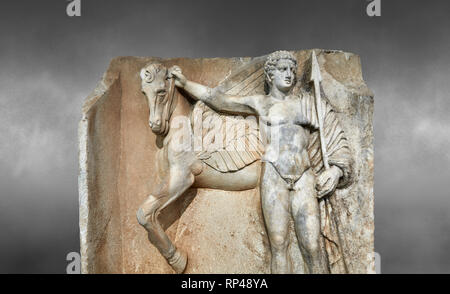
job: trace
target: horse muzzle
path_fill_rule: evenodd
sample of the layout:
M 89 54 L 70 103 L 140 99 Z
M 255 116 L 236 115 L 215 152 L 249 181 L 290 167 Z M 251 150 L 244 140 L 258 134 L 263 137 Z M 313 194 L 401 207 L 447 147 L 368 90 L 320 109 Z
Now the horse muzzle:
M 149 121 L 149 125 L 153 132 L 157 134 L 161 133 L 162 129 L 162 125 L 161 120 L 157 120 L 153 122 L 151 121 Z

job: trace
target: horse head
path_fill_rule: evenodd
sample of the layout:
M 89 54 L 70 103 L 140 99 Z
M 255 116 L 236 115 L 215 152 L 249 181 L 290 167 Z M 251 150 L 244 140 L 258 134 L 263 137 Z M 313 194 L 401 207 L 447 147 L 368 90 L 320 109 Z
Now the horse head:
M 174 102 L 174 81 L 169 73 L 170 71 L 163 65 L 159 63 L 149 63 L 140 72 L 142 92 L 146 95 L 148 101 L 149 113 L 149 124 L 154 134 L 165 136 L 169 130 L 169 121 L 176 105 Z

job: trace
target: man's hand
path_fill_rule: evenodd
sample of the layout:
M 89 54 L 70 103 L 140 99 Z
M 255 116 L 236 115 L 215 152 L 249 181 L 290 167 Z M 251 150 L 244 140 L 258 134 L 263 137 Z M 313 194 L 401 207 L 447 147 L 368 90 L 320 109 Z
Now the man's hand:
M 175 80 L 175 85 L 178 87 L 183 88 L 186 84 L 187 80 L 185 76 L 182 73 L 181 68 L 177 66 L 174 66 L 170 68 L 168 73 L 169 77 L 170 78 L 174 78 Z
M 343 174 L 342 170 L 338 167 L 336 166 L 332 166 L 328 169 L 327 169 L 320 174 L 317 178 L 316 188 L 318 192 L 318 198 L 321 198 L 332 193 L 335 190 L 340 178 Z

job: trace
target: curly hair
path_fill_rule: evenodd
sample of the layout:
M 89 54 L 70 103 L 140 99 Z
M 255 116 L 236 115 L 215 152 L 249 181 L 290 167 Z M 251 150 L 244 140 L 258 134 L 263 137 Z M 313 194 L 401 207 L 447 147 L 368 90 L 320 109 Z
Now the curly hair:
M 281 50 L 280 51 L 276 51 L 272 53 L 268 56 L 266 61 L 264 65 L 264 71 L 266 78 L 266 83 L 270 90 L 271 85 L 268 81 L 268 77 L 270 77 L 271 72 L 275 69 L 277 65 L 280 60 L 288 60 L 292 62 L 294 66 L 294 70 L 296 74 L 297 66 L 297 60 L 293 54 L 287 51 Z

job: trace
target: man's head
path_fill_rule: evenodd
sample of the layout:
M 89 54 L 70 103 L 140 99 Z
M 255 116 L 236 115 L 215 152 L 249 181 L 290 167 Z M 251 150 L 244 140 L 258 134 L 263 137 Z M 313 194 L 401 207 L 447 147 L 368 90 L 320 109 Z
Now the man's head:
M 264 66 L 264 70 L 266 78 L 267 85 L 269 86 L 269 91 L 275 86 L 279 91 L 286 93 L 290 91 L 295 84 L 296 80 L 297 60 L 290 52 L 286 51 L 277 51 L 270 54 L 267 59 Z

